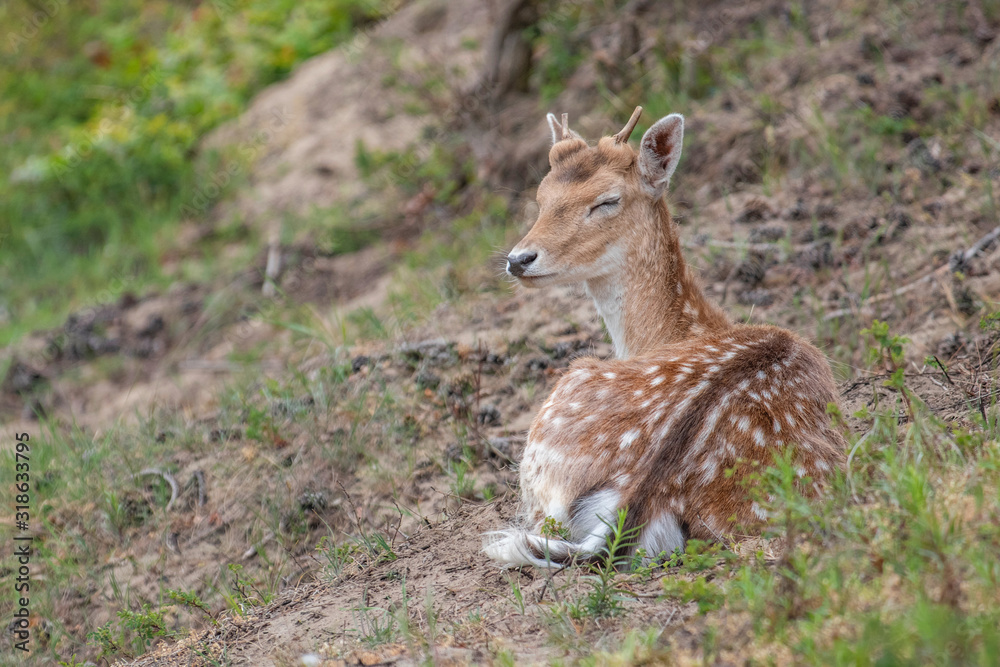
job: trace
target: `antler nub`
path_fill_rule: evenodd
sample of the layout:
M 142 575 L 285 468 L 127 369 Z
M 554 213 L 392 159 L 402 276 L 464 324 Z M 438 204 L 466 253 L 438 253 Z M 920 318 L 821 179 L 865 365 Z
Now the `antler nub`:
M 568 124 L 568 113 L 562 113 L 561 119 L 562 137 L 560 137 L 564 140 L 570 138 L 570 132 Z
M 614 137 L 616 144 L 622 144 L 627 142 L 642 112 L 642 106 L 637 106 L 633 112 L 629 120 L 623 129 L 618 133 L 614 135 Z

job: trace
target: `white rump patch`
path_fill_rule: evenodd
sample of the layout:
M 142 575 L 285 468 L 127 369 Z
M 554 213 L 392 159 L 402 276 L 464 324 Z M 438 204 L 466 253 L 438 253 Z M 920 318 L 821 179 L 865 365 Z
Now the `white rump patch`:
M 608 525 L 615 522 L 621 499 L 619 492 L 613 489 L 604 489 L 588 496 L 578 503 L 569 519 L 569 526 L 574 536 L 583 536 L 582 543 L 596 542 L 595 550 L 604 544 L 604 537 L 610 529 Z
M 676 549 L 684 547 L 684 536 L 677 519 L 674 514 L 665 513 L 660 515 L 651 521 L 643 531 L 639 541 L 639 547 L 644 549 L 650 558 L 654 558 L 662 552 L 672 553 Z

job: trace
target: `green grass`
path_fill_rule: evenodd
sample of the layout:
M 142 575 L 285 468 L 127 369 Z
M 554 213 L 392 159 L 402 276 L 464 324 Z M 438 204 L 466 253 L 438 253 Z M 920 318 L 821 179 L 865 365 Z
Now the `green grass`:
M 150 3 L 123 0 L 87 5 L 56 0 L 50 3 L 9 2 L 0 6 L 0 22 L 7 28 L 0 56 L 0 132 L 6 143 L 0 155 L 0 193 L 0 267 L 0 346 L 36 328 L 55 325 L 70 308 L 113 299 L 125 291 L 138 292 L 168 279 L 159 266 L 165 249 L 172 249 L 172 232 L 183 218 L 202 223 L 211 207 L 241 178 L 260 147 L 256 140 L 225 155 L 199 155 L 198 143 L 206 132 L 243 111 L 254 92 L 286 76 L 296 64 L 349 38 L 357 27 L 378 17 L 389 4 L 366 0 L 290 2 L 286 0 L 221 0 L 194 7 L 161 1 Z

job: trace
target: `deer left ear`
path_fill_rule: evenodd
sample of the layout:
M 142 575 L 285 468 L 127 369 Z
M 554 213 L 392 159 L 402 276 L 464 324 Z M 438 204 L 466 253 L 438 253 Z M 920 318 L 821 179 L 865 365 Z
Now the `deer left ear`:
M 638 166 L 645 186 L 650 189 L 655 197 L 663 194 L 679 161 L 682 149 L 684 120 L 681 114 L 671 114 L 656 122 L 643 136 L 640 144 Z
M 552 134 L 552 139 L 553 145 L 564 139 L 570 138 L 582 140 L 581 135 L 566 126 L 565 133 L 562 124 L 553 113 L 548 113 L 546 117 Z

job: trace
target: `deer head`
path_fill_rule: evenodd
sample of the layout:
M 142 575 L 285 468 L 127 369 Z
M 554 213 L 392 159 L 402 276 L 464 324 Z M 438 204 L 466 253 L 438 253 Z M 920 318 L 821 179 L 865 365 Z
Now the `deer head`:
M 554 142 L 549 154 L 551 169 L 538 187 L 539 216 L 530 231 L 507 256 L 507 272 L 527 287 L 584 282 L 622 273 L 628 263 L 637 259 L 633 251 L 642 246 L 641 240 L 654 234 L 671 221 L 662 198 L 681 155 L 683 134 L 683 116 L 673 113 L 659 120 L 644 134 L 637 153 L 627 141 L 642 111 L 638 106 L 624 129 L 614 136 L 602 138 L 594 148 L 568 127 L 566 113 L 559 124 L 552 113 L 547 116 Z

